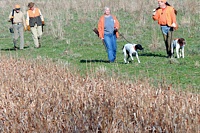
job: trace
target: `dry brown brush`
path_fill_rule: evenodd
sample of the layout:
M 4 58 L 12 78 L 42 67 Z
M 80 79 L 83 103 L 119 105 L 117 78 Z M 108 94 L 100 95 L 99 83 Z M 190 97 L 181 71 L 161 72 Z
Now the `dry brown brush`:
M 69 24 L 77 20 L 78 24 L 87 22 L 91 22 L 91 26 L 96 26 L 98 19 L 103 12 L 104 7 L 107 6 L 111 7 L 112 12 L 120 18 L 120 12 L 127 12 L 130 16 L 132 20 L 132 25 L 124 27 L 125 28 L 129 29 L 136 25 L 135 29 L 145 29 L 148 25 L 157 29 L 157 25 L 154 21 L 148 21 L 152 14 L 152 10 L 157 7 L 157 0 L 148 1 L 134 0 L 80 0 L 67 0 L 69 1 L 63 0 L 32 0 L 37 5 L 35 6 L 40 8 L 44 16 L 46 25 L 45 30 L 46 33 L 49 34 L 55 38 L 66 39 L 66 35 L 69 34 L 65 29 L 65 27 L 71 25 Z M 197 0 L 169 0 L 168 2 L 174 7 L 178 10 L 178 21 L 179 27 L 183 28 L 187 28 L 187 32 L 191 35 L 198 31 L 199 19 L 198 15 L 194 15 L 199 13 L 200 2 Z M 29 1 L 25 0 L 1 0 L 0 3 L 1 11 L 1 16 L 3 16 L 3 19 L 8 18 L 9 13 L 15 4 L 20 4 L 23 12 L 25 13 L 28 8 L 27 7 Z M 120 19 L 122 25 L 123 21 Z M 142 32 L 140 30 L 136 32 Z M 157 43 L 156 42 L 151 43 Z
M 133 83 L 129 80 L 124 81 L 119 79 L 119 77 L 111 78 L 104 73 L 92 71 L 92 77 L 89 73 L 87 76 L 80 76 L 69 64 L 64 67 L 62 63 L 56 64 L 49 60 L 39 59 L 32 60 L 18 59 L 10 57 L 1 57 L 0 64 L 0 132 L 86 132 L 139 132 L 143 133 L 148 132 L 185 132 L 196 133 L 200 132 L 200 95 L 188 92 L 174 91 L 170 86 L 154 88 L 150 85 L 149 79 L 139 80 Z

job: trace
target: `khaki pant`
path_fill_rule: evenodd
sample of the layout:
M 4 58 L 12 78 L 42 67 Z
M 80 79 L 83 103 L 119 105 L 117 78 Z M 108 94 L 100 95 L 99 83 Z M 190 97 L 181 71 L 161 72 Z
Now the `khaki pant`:
M 171 46 L 173 34 L 173 31 L 171 30 L 166 34 L 168 35 L 163 34 L 164 42 L 165 42 L 166 50 L 168 57 L 171 57 Z
M 13 24 L 14 35 L 13 38 L 14 47 L 17 47 L 17 41 L 20 36 L 20 49 L 24 49 L 24 27 L 22 23 L 19 24 Z
M 41 43 L 42 31 L 42 26 L 37 26 L 37 25 L 36 23 L 34 27 L 31 27 L 32 39 L 33 37 L 34 44 L 36 48 L 39 48 Z

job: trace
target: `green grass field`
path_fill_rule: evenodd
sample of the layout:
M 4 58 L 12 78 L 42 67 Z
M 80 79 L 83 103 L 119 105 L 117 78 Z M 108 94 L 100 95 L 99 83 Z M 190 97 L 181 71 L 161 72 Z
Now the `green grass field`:
M 39 49 L 35 49 L 33 43 L 30 31 L 25 33 L 26 48 L 22 51 L 16 51 L 12 50 L 12 37 L 8 30 L 9 23 L 3 24 L 6 26 L 1 28 L 2 33 L 0 37 L 0 53 L 16 56 L 30 58 L 35 58 L 39 57 L 44 58 L 51 58 L 55 61 L 62 61 L 70 64 L 76 67 L 80 73 L 84 75 L 89 69 L 96 70 L 101 68 L 105 68 L 106 72 L 112 76 L 113 72 L 119 74 L 121 78 L 142 79 L 148 78 L 151 79 L 153 85 L 157 85 L 165 81 L 168 85 L 173 85 L 174 89 L 179 88 L 193 90 L 200 90 L 200 55 L 200 46 L 198 42 L 199 38 L 199 26 L 200 28 L 199 19 L 200 21 L 199 14 L 192 16 L 189 24 L 187 18 L 188 14 L 180 9 L 178 11 L 177 20 L 179 24 L 179 29 L 174 32 L 174 38 L 181 37 L 185 38 L 187 42 L 185 49 L 185 59 L 170 59 L 166 58 L 165 49 L 161 32 L 158 25 L 151 18 L 151 12 L 145 10 L 142 12 L 135 11 L 134 14 L 124 11 L 123 9 L 114 11 L 114 14 L 118 17 L 121 27 L 119 31 L 122 36 L 118 40 L 118 45 L 117 58 L 116 62 L 112 64 L 106 63 L 107 59 L 107 54 L 104 47 L 99 39 L 92 30 L 93 28 L 97 27 L 97 23 L 100 15 L 102 15 L 101 10 L 95 9 L 99 12 L 90 12 L 83 9 L 83 12 L 79 12 L 75 10 L 69 10 L 69 19 L 63 19 L 64 17 L 54 19 L 59 21 L 52 22 L 48 16 L 48 14 L 45 9 L 42 9 L 44 13 L 46 25 L 42 41 L 42 47 Z M 140 43 L 145 48 L 144 51 L 139 51 L 140 64 L 135 60 L 129 64 L 124 64 L 123 61 L 122 46 L 128 42 L 122 37 L 124 37 L 129 41 L 133 43 Z M 58 26 L 59 23 L 62 27 Z

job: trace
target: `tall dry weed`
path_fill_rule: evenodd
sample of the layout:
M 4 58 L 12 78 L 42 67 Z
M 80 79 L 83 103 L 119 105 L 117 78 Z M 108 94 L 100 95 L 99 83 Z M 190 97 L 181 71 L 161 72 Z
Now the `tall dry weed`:
M 200 95 L 188 92 L 174 91 L 174 87 L 164 83 L 156 88 L 150 85 L 150 80 L 148 79 L 138 80 L 134 83 L 128 79 L 124 80 L 118 80 L 120 79 L 117 75 L 112 78 L 110 76 L 106 76 L 106 68 L 100 67 L 84 77 L 80 76 L 69 64 L 63 68 L 62 62 L 55 65 L 52 61 L 39 58 L 35 60 L 18 59 L 11 57 L 5 57 L 1 56 L 0 65 L 0 132 L 187 132 L 198 133 L 200 130 L 200 103 L 199 101 Z M 103 72 L 105 74 L 99 74 Z

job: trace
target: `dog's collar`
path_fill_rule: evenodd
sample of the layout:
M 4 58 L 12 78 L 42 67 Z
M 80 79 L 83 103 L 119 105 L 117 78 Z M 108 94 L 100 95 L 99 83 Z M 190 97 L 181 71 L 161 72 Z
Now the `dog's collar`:
M 136 52 L 136 49 L 134 45 L 133 47 Z

